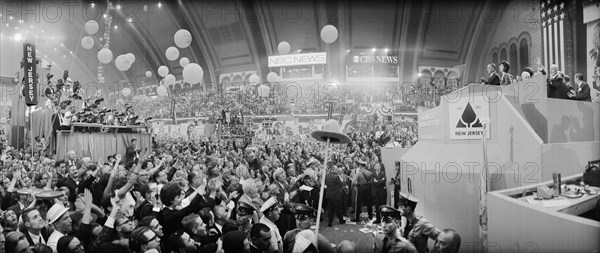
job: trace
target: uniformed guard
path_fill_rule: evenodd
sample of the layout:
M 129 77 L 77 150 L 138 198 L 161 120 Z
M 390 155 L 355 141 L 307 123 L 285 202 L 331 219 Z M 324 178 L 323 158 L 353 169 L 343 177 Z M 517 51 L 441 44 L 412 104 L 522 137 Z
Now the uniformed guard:
M 317 213 L 315 209 L 307 205 L 301 204 L 295 204 L 292 208 L 296 222 L 297 228 L 289 231 L 285 235 L 283 239 L 283 246 L 284 252 L 335 252 L 328 240 L 320 234 L 318 236 L 318 241 L 316 247 L 314 244 L 314 233 L 310 226 L 315 224 Z
M 252 217 L 255 210 L 255 208 L 251 205 L 245 202 L 238 202 L 236 219 L 237 221 L 240 225 L 240 230 L 243 231 L 249 239 L 249 237 L 252 226 Z
M 409 252 L 416 253 L 417 251 L 413 244 L 401 236 L 399 230 L 401 222 L 401 211 L 398 210 L 390 206 L 382 205 L 378 209 L 381 214 L 382 220 L 381 224 L 383 229 L 383 231 L 375 236 L 374 243 L 374 253 L 388 253 Z
M 419 200 L 412 196 L 401 193 L 400 204 L 399 208 L 407 222 L 403 231 L 403 236 L 414 245 L 419 253 L 424 253 L 428 252 L 427 243 L 429 238 L 435 241 L 440 231 L 427 220 L 421 216 L 415 214 L 416 207 Z

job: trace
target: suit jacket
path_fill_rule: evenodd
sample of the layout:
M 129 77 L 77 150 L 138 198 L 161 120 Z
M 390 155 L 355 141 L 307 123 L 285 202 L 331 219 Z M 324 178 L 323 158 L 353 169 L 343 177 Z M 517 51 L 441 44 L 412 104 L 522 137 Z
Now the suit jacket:
M 62 180 L 58 180 L 57 185 L 59 188 L 63 186 L 66 186 L 68 189 L 69 187 L 70 192 L 68 200 L 73 203 L 75 202 L 76 198 L 78 185 L 76 181 L 70 176 L 69 176 L 62 178 Z
M 386 177 L 385 173 L 382 169 L 379 173 L 374 172 L 373 175 L 373 181 L 371 181 L 371 192 L 373 197 L 377 196 L 381 196 L 385 194 L 386 194 L 386 187 L 385 189 Z M 374 181 L 377 180 L 377 182 Z
M 44 240 L 46 243 L 48 239 L 50 235 L 50 234 L 47 228 L 45 227 L 43 228 L 42 228 L 40 232 L 40 235 Z M 25 231 L 24 233 L 26 238 L 28 241 L 30 245 L 34 245 L 40 242 L 33 242 L 33 241 L 28 231 Z
M 133 145 L 131 145 L 127 147 L 126 152 L 126 156 L 125 161 L 128 162 L 135 161 L 136 157 L 137 159 L 137 155 L 138 149 L 137 151 Z
M 483 80 L 484 84 L 491 85 L 500 85 L 500 79 L 499 75 L 495 72 L 494 72 L 489 76 L 491 77 L 486 78 Z
M 579 91 L 578 89 L 576 95 L 574 98 L 575 100 L 590 101 L 591 101 L 590 88 L 587 82 L 582 82 L 579 88 Z
M 391 244 L 385 252 L 388 253 L 402 253 L 404 252 L 417 253 L 417 251 L 414 245 L 408 241 L 402 238 L 398 235 L 394 242 L 388 242 L 388 244 Z M 385 234 L 380 233 L 375 236 L 374 241 L 374 248 L 373 252 L 376 253 L 383 253 L 383 239 L 385 238 Z
M 325 183 L 327 187 L 327 191 L 326 198 L 329 199 L 340 199 L 342 195 L 342 190 L 344 186 L 339 174 L 333 173 L 327 175 L 325 179 Z
M 549 98 L 555 98 L 568 99 L 568 87 L 564 83 L 563 78 L 559 75 L 558 74 L 554 76 L 547 80 L 547 87 L 548 85 L 547 96 Z

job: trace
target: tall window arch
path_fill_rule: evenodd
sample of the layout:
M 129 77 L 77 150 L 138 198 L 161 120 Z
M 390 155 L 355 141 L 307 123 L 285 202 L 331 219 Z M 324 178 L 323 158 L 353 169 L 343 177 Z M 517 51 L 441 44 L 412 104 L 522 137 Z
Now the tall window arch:
M 529 48 L 527 39 L 523 38 L 524 39 L 521 39 L 519 47 L 520 52 L 520 60 L 519 58 L 520 65 L 523 68 L 530 66 L 529 57 Z
M 507 60 L 507 52 L 506 48 L 502 48 L 500 52 L 500 61 Z
M 517 55 L 517 50 L 516 43 L 515 45 L 514 43 L 510 45 L 509 52 L 509 63 L 511 67 L 510 68 L 509 73 L 513 75 L 513 76 L 517 74 L 519 69 Z
M 492 63 L 496 64 L 497 66 L 498 64 L 498 55 L 495 51 L 492 55 Z

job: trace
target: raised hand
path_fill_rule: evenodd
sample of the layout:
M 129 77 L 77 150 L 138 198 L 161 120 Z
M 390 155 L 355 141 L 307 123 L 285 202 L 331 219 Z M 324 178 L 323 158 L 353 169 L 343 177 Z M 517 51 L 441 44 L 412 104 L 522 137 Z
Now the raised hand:
M 92 195 L 89 189 L 85 188 L 84 191 L 84 196 L 83 201 L 86 207 L 91 207 L 91 206 L 93 199 Z

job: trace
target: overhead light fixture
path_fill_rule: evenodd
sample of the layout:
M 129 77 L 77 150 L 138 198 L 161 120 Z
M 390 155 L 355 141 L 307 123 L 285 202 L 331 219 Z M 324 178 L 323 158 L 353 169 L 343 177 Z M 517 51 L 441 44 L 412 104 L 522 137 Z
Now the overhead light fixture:
M 22 40 L 22 35 L 20 33 L 16 33 L 18 34 L 15 34 L 14 38 L 15 42 L 16 40 L 17 42 Z
M 131 23 L 132 22 L 132 18 L 128 18 L 128 22 Z
M 118 26 L 116 25 L 115 24 L 114 29 L 118 29 Z
M 116 7 L 117 10 L 120 10 L 121 8 L 120 4 L 119 6 L 118 4 Z
M 103 18 L 107 19 L 105 18 L 107 18 L 107 14 L 103 14 Z
M 13 20 L 13 17 L 11 16 L 8 17 L 10 18 L 8 19 Z
M 419 72 L 418 75 L 418 77 L 421 77 L 422 75 L 423 74 Z
M 385 49 L 386 54 L 389 50 L 388 48 L 385 48 Z
M 375 47 L 371 50 L 374 52 L 376 52 L 377 49 Z
M 91 7 L 94 8 L 95 7 L 95 3 L 91 3 Z
M 158 4 L 159 9 L 161 6 L 162 8 L 162 5 L 160 1 Z

